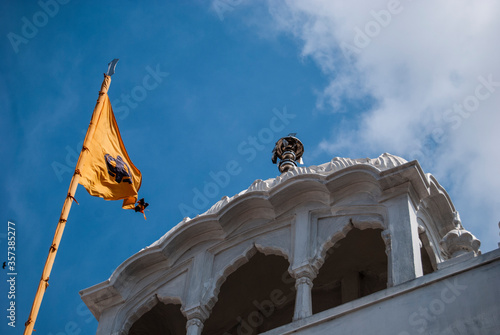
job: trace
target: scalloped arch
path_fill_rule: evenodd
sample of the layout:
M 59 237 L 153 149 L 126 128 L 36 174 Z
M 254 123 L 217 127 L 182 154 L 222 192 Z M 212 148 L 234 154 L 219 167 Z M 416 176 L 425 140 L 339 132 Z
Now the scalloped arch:
M 381 229 L 383 230 L 387 228 L 384 223 L 383 217 L 378 214 L 352 215 L 348 214 L 336 217 L 336 220 L 344 223 L 332 234 L 326 237 L 323 242 L 320 242 L 313 259 L 312 263 L 312 267 L 318 272 L 321 267 L 324 264 L 327 252 L 339 241 L 346 237 L 349 232 L 354 228 L 362 230 L 369 229 Z
M 114 332 L 118 332 L 120 334 L 127 334 L 130 329 L 135 322 L 143 315 L 151 310 L 159 301 L 156 295 L 150 297 L 144 301 L 140 301 L 132 306 L 128 305 L 129 309 L 123 313 L 118 312 L 118 315 L 122 314 L 122 317 L 118 317 L 114 319 L 113 328 Z M 122 324 L 119 320 L 125 320 Z
M 228 277 L 243 265 L 247 263 L 258 251 L 266 255 L 274 255 L 283 257 L 288 260 L 289 258 L 285 251 L 280 248 L 276 248 L 269 246 L 264 247 L 258 244 L 252 242 L 243 252 L 233 258 L 233 260 L 225 267 L 220 271 L 217 272 L 213 277 L 213 281 L 214 283 L 207 293 L 202 299 L 202 304 L 210 311 L 218 300 L 218 295 L 222 286 Z
M 148 300 L 145 304 L 140 306 L 136 311 L 132 312 L 132 314 L 125 316 L 127 321 L 123 323 L 121 327 L 117 326 L 119 327 L 118 334 L 128 334 L 131 328 L 134 324 L 136 322 L 144 315 L 152 310 L 156 306 L 160 303 L 167 305 L 171 304 L 174 305 L 182 305 L 182 301 L 178 298 L 158 298 L 155 294 L 155 296 Z M 182 308 L 180 308 L 180 312 L 185 316 Z

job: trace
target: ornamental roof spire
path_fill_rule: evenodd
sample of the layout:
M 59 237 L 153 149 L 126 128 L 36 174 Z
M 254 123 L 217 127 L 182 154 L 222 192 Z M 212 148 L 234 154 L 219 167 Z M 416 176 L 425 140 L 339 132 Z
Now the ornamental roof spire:
M 297 166 L 297 161 L 301 164 L 303 164 L 302 159 L 304 148 L 302 143 L 296 136 L 295 138 L 296 133 L 291 133 L 287 136 L 282 138 L 277 141 L 274 148 L 272 152 L 272 161 L 275 165 L 279 158 L 278 168 L 280 173 L 284 173 Z

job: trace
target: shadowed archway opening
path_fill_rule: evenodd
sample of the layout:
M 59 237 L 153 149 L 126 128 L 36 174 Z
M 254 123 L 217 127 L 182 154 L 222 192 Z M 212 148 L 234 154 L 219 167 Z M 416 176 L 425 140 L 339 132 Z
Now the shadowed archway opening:
M 434 268 L 433 268 L 431 260 L 429 254 L 426 249 L 425 247 L 421 247 L 420 251 L 421 253 L 421 259 L 423 271 L 423 275 L 429 274 L 433 272 L 434 272 Z
M 210 316 L 205 322 L 202 334 L 207 335 L 237 334 L 254 335 L 283 325 L 292 322 L 295 299 L 295 280 L 288 275 L 289 262 L 283 257 L 274 255 L 267 255 L 257 252 L 248 262 L 229 275 L 223 284 L 218 295 L 218 300 L 213 308 Z
M 335 243 L 327 252 L 325 261 L 313 283 L 312 296 L 313 314 L 335 307 L 342 304 L 387 288 L 387 257 L 385 253 L 385 245 L 381 237 L 382 229 L 370 229 L 360 230 L 354 227 L 345 238 Z
M 141 316 L 132 326 L 129 331 L 128 335 L 186 335 L 186 326 L 187 320 L 180 310 L 181 305 L 167 304 L 163 304 L 162 302 L 158 302 L 152 309 Z

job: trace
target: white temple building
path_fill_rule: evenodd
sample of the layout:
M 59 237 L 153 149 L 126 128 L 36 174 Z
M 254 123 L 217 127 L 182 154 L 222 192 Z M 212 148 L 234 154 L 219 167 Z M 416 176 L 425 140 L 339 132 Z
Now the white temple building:
M 256 180 L 249 188 L 230 198 L 226 196 L 206 212 L 193 219 L 186 218 L 154 243 L 124 261 L 108 280 L 80 292 L 83 300 L 99 322 L 97 335 L 157 335 L 297 334 L 400 334 L 500 334 L 500 248 L 482 255 L 479 249 L 480 242 L 464 228 L 448 194 L 432 175 L 424 173 L 417 160 L 410 162 L 387 153 L 374 159 L 335 158 L 320 166 L 296 167 L 270 180 Z

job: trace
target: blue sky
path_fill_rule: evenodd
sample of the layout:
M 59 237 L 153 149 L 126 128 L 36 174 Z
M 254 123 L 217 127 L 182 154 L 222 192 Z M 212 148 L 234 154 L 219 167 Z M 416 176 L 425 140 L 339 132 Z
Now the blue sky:
M 73 205 L 35 329 L 37 334 L 92 334 L 98 325 L 81 301 L 78 291 L 108 279 L 114 269 L 128 257 L 158 239 L 185 216 L 195 217 L 225 195 L 231 196 L 248 187 L 256 179 L 274 178 L 279 172 L 271 162 L 271 151 L 276 140 L 294 131 L 305 145 L 304 165 L 319 165 L 335 157 L 378 157 L 383 151 L 419 161 L 425 172 L 434 174 L 450 195 L 461 215 L 463 224 L 481 240 L 483 252 L 497 248 L 500 215 L 499 178 L 500 69 L 499 58 L 500 4 L 494 1 L 357 1 L 351 5 L 341 1 L 253 1 L 231 0 L 199 1 L 90 1 L 46 0 L 36 1 L 5 1 L 0 4 L 0 56 L 1 165 L 3 176 L 1 197 L 4 207 L 0 231 L 1 253 L 6 253 L 7 220 L 16 222 L 16 329 L 7 326 L 5 315 L 0 320 L 1 334 L 22 334 L 81 145 L 108 62 L 120 58 L 108 93 L 129 155 L 144 176 L 140 193 L 150 204 L 146 222 L 140 214 L 122 210 L 121 203 L 91 197 L 81 185 L 75 195 L 80 205 Z M 8 308 L 6 280 L 0 280 L 1 310 Z

